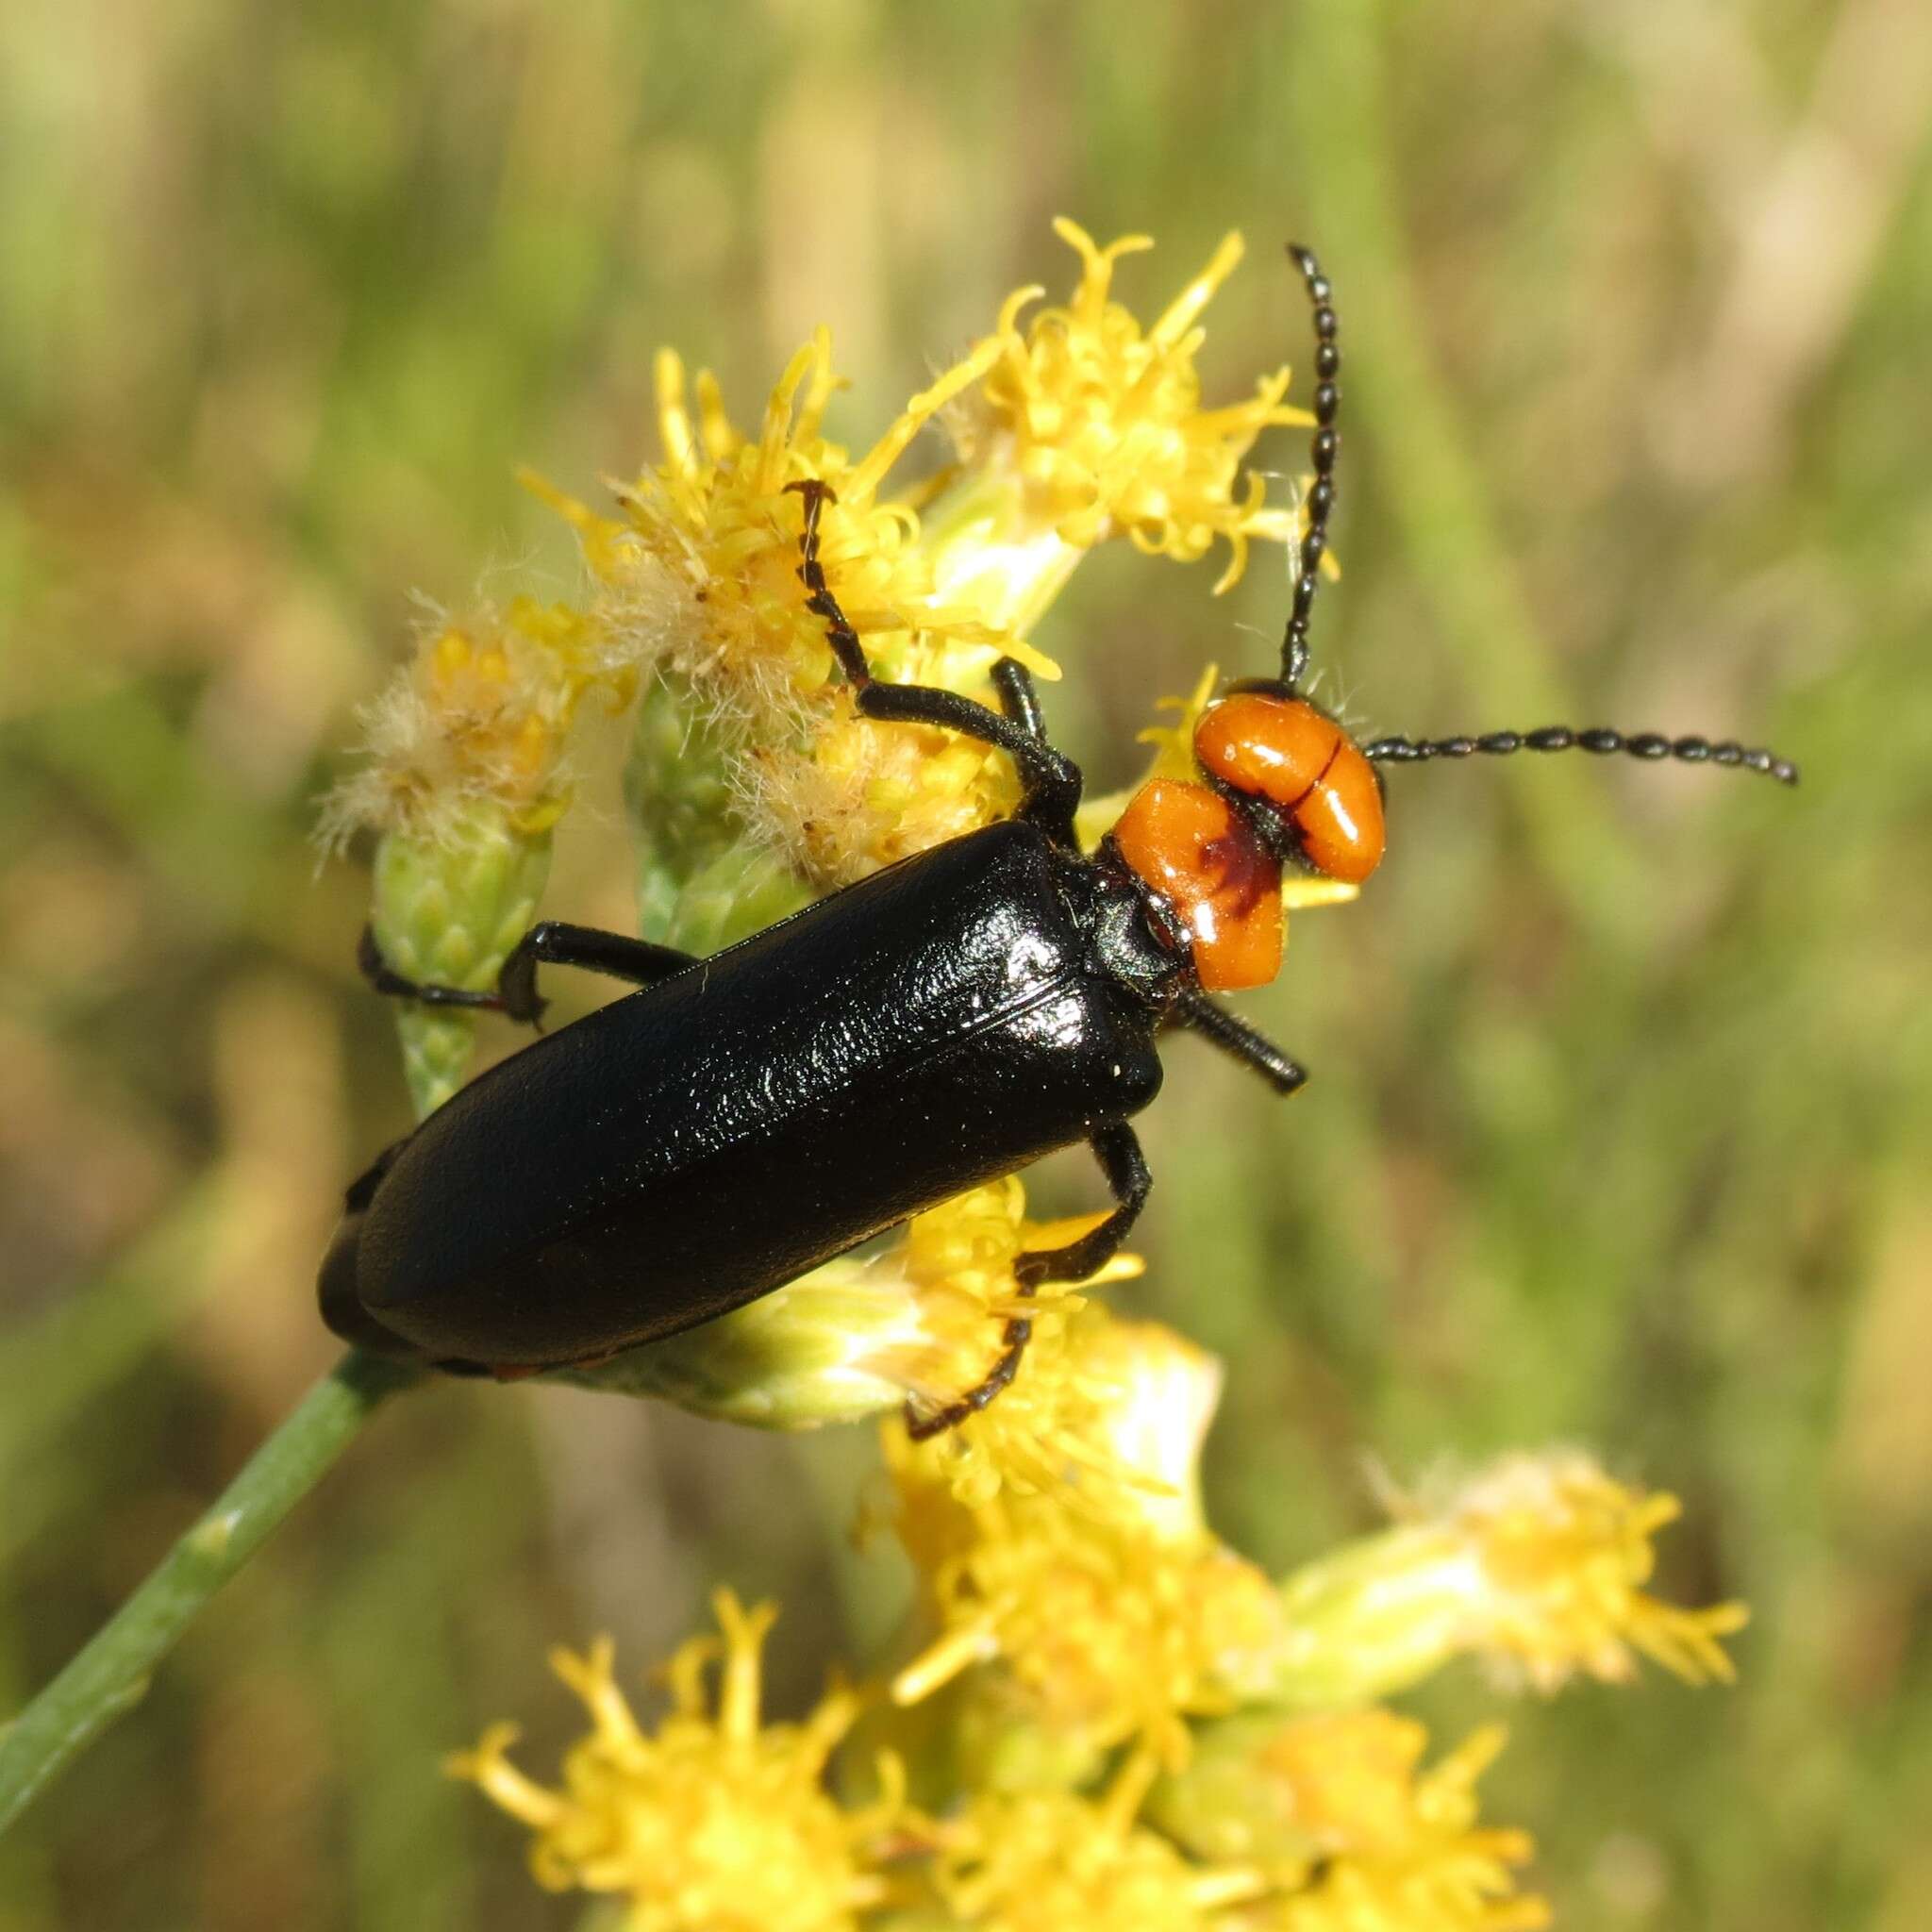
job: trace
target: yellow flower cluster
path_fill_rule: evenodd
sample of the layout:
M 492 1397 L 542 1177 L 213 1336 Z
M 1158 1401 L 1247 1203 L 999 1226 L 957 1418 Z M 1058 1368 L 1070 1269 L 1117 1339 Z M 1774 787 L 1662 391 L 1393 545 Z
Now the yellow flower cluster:
M 1675 1502 L 1625 1489 L 1574 1452 L 1506 1458 L 1390 1531 L 1341 1548 L 1277 1585 L 1214 1537 L 1200 1507 L 1199 1456 L 1219 1385 L 1219 1364 L 1158 1324 L 1120 1322 L 1093 1304 L 1063 1317 L 1058 1346 L 1020 1371 L 1045 1434 L 1019 1457 L 991 1428 L 1001 1404 L 932 1442 L 887 1430 L 899 1533 L 920 1576 L 929 1637 L 864 1692 L 834 1694 L 803 1727 L 756 1728 L 755 1652 L 766 1624 L 720 1600 L 731 1661 L 717 1720 L 692 1688 L 708 1647 L 686 1648 L 671 1667 L 677 1707 L 657 1738 L 644 1738 L 608 1684 L 608 1652 L 563 1667 L 593 1713 L 593 1735 L 567 1759 L 562 1792 L 537 1788 L 507 1765 L 507 1733 L 492 1732 L 460 1768 L 536 1832 L 540 1880 L 626 1893 L 634 1926 L 675 1932 L 719 1926 L 863 1924 L 872 1909 L 913 1914 L 878 1923 L 1078 1932 L 1124 1924 L 1215 1932 L 1526 1932 L 1547 1922 L 1544 1902 L 1516 1888 L 1533 1848 L 1526 1833 L 1481 1824 L 1474 1786 L 1503 1742 L 1491 1724 L 1429 1765 L 1426 1731 L 1376 1700 L 1461 1654 L 1537 1658 L 1544 1687 L 1573 1671 L 1617 1672 L 1640 1649 L 1696 1678 L 1729 1670 L 1716 1641 L 1738 1613 L 1674 1611 L 1637 1588 Z M 862 1802 L 838 1806 L 826 1762 L 864 1701 L 868 1744 L 886 1753 Z M 1017 1203 L 979 1202 L 981 1240 L 997 1253 L 1018 1237 Z M 789 1881 L 783 1916 L 765 1874 L 796 1871 L 808 1846 L 822 1882 Z M 975 1259 L 969 1220 L 935 1231 L 939 1250 Z M 924 1808 L 913 1810 L 898 1766 L 902 1753 Z
M 1404 1522 L 1296 1573 L 1284 1586 L 1284 1598 L 1300 1635 L 1295 1650 L 1277 1660 L 1275 1692 L 1294 1702 L 1322 1701 L 1337 1694 L 1381 1695 L 1407 1688 L 1460 1654 L 1481 1657 L 1504 1678 L 1552 1692 L 1579 1673 L 1607 1682 L 1630 1681 L 1641 1653 L 1690 1683 L 1730 1680 L 1735 1673 L 1720 1640 L 1742 1628 L 1749 1613 L 1737 1602 L 1690 1610 L 1663 1602 L 1641 1589 L 1655 1569 L 1654 1537 L 1680 1513 L 1677 1499 L 1619 1483 L 1588 1456 L 1574 1450 L 1507 1457 L 1465 1481 L 1441 1484 L 1420 1499 L 1392 1498 Z
M 824 409 L 837 388 L 824 330 L 795 356 L 771 396 L 756 439 L 732 425 L 708 372 L 697 377 L 697 419 L 692 420 L 682 364 L 667 350 L 658 359 L 658 417 L 667 459 L 620 491 L 624 520 L 605 518 L 539 485 L 575 525 L 599 590 L 591 617 L 655 666 L 687 680 L 697 710 L 723 732 L 753 837 L 776 845 L 820 891 L 1003 814 L 1014 798 L 1009 767 L 986 747 L 932 731 L 877 726 L 854 715 L 847 691 L 828 688 L 832 663 L 824 620 L 808 610 L 800 576 L 803 499 L 787 485 L 818 478 L 835 491 L 821 519 L 821 562 L 881 677 L 979 691 L 996 657 L 1013 654 L 1047 676 L 1058 671 L 1023 641 L 944 601 L 911 504 L 879 497 L 889 471 L 921 428 L 991 365 L 991 348 L 971 355 L 913 399 L 870 451 L 856 459 L 824 435 Z
M 410 979 L 475 991 L 489 991 L 508 952 L 534 919 L 549 868 L 551 831 L 570 802 L 569 740 L 586 697 L 621 711 L 637 693 L 638 671 L 623 644 L 571 607 L 517 599 L 502 611 L 487 605 L 428 627 L 413 658 L 363 715 L 369 760 L 325 799 L 318 834 L 326 847 L 339 848 L 365 825 L 378 831 L 371 924 L 386 963 Z M 409 1005 L 397 1010 L 406 1069 L 419 1114 L 430 1112 L 461 1084 L 475 1024 L 470 1014 Z
M 1267 1874 L 1254 1868 L 1189 1859 L 1166 1836 L 1135 1822 L 1153 1768 L 1149 1759 L 1130 1758 L 1111 1789 L 1093 1798 L 1058 1790 L 979 1796 L 942 1835 L 933 1883 L 955 1925 L 987 1928 L 987 1932 L 1065 1932 L 1065 1928 L 1132 1927 L 1138 1932 L 1202 1932 L 1229 1923 L 1224 1908 L 1267 1894 Z
M 429 627 L 413 659 L 363 714 L 369 763 L 339 785 L 325 803 L 320 837 L 333 848 L 363 824 L 438 847 L 462 843 L 478 824 L 506 823 L 526 837 L 547 832 L 568 805 L 565 750 L 583 698 L 595 693 L 613 710 L 628 705 L 637 689 L 637 668 L 621 643 L 568 605 L 542 606 L 520 596 L 502 611 L 487 605 Z
M 1102 248 L 1074 222 L 1060 219 L 1054 228 L 1082 257 L 1081 279 L 1069 304 L 1037 313 L 1023 335 L 1017 319 L 1041 291 L 1024 289 L 1007 299 L 993 339 L 999 354 L 983 386 L 980 415 L 967 417 L 958 433 L 963 454 L 974 466 L 1012 474 L 1030 526 L 1050 529 L 1070 547 L 1083 549 L 1120 529 L 1144 553 L 1192 561 L 1222 537 L 1232 553 L 1216 591 L 1239 581 L 1251 536 L 1284 541 L 1296 533 L 1295 512 L 1266 508 L 1263 480 L 1252 475 L 1240 491 L 1240 464 L 1262 427 L 1311 422 L 1306 412 L 1281 406 L 1291 375 L 1286 365 L 1259 378 L 1253 400 L 1204 412 L 1194 358 L 1203 338 L 1196 320 L 1242 257 L 1241 237 L 1228 234 L 1202 271 L 1144 333 L 1131 312 L 1109 298 L 1114 267 L 1122 257 L 1153 247 L 1151 237 L 1130 235 Z
M 713 1600 L 723 1640 L 693 1639 L 678 1649 L 665 1669 L 674 1707 L 655 1734 L 644 1731 L 614 1680 L 612 1645 L 601 1641 L 586 1656 L 554 1652 L 552 1667 L 587 1707 L 592 1728 L 564 1762 L 562 1789 L 544 1788 L 519 1772 L 507 1756 L 518 1734 L 514 1725 L 492 1726 L 475 1751 L 452 1757 L 450 1772 L 476 1783 L 495 1803 L 532 1829 L 532 1874 L 545 1889 L 623 1894 L 632 1904 L 627 1924 L 644 1932 L 840 1932 L 889 1893 L 877 1868 L 908 1819 L 896 1766 L 888 1758 L 877 1767 L 881 1796 L 858 1809 L 841 1808 L 824 1786 L 826 1762 L 858 1713 L 855 1695 L 830 1691 L 802 1725 L 760 1725 L 761 1653 L 776 1611 L 768 1606 L 747 1612 L 728 1591 Z M 715 1662 L 722 1680 L 714 1707 L 704 1679 Z
M 1059 1478 L 1050 1486 L 1008 1484 L 980 1501 L 962 1497 L 948 1480 L 949 1465 L 989 1453 L 981 1438 L 1001 1427 L 998 1404 L 942 1440 L 915 1445 L 888 1424 L 885 1454 L 899 1494 L 898 1529 L 920 1572 L 938 1635 L 892 1681 L 895 1698 L 912 1704 L 974 1665 L 998 1666 L 1004 1696 L 1016 1696 L 1031 1721 L 1088 1757 L 1136 1740 L 1172 1760 L 1186 1753 L 1185 1718 L 1228 1707 L 1227 1663 L 1274 1651 L 1282 1637 L 1278 1600 L 1265 1574 L 1218 1542 L 1200 1510 L 1197 1455 L 1219 1391 L 1219 1364 L 1159 1324 L 1118 1323 L 1096 1306 L 1071 1326 L 1058 1356 L 1024 1365 L 1014 1393 L 1039 1383 L 1077 1392 L 1059 1406 Z

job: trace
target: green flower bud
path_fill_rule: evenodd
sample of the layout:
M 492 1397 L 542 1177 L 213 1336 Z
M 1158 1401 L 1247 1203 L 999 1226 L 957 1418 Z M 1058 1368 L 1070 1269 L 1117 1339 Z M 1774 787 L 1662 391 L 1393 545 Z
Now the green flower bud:
M 477 802 L 454 829 L 432 840 L 391 831 L 380 841 L 375 865 L 372 926 L 382 958 L 395 972 L 416 982 L 491 991 L 505 959 L 534 919 L 551 863 L 551 834 L 519 830 L 512 813 L 492 803 Z M 398 1002 L 396 1019 L 410 1092 L 420 1117 L 442 1104 L 463 1081 L 474 1041 L 475 1016 L 466 1010 Z
M 625 777 L 625 791 L 634 834 L 640 933 L 657 942 L 708 956 L 806 904 L 809 892 L 775 853 L 754 842 L 734 799 L 729 774 L 734 758 L 719 721 L 705 714 L 687 680 L 668 671 L 651 681 L 638 703 Z
M 800 1280 L 723 1317 L 591 1367 L 558 1371 L 552 1378 L 592 1389 L 665 1400 L 698 1414 L 774 1430 L 804 1430 L 878 1416 L 904 1404 L 906 1385 L 886 1372 L 892 1359 L 924 1344 L 919 1307 L 898 1274 L 848 1261 L 835 1261 Z

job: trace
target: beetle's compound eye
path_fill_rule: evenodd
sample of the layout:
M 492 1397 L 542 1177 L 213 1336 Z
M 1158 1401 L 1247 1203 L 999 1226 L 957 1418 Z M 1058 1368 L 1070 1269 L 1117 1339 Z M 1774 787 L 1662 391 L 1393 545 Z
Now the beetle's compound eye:
M 1341 881 L 1358 884 L 1374 871 L 1383 856 L 1386 841 L 1381 793 L 1373 766 L 1338 724 L 1303 699 L 1257 691 L 1238 691 L 1207 709 L 1197 725 L 1194 749 L 1203 770 L 1235 791 L 1270 803 L 1291 826 L 1303 857 L 1319 873 Z
M 1156 778 L 1139 791 L 1114 827 L 1113 840 L 1129 868 L 1174 907 L 1191 936 L 1197 976 L 1206 991 L 1232 991 L 1266 984 L 1276 975 L 1282 957 L 1281 868 L 1234 806 L 1203 785 Z

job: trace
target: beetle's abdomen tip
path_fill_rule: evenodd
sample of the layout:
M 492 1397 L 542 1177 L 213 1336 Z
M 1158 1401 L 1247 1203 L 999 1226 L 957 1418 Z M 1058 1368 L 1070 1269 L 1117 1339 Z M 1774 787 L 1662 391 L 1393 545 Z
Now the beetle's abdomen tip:
M 358 1263 L 363 1215 L 358 1211 L 344 1214 L 325 1256 L 318 1274 L 318 1298 L 324 1322 L 340 1339 L 370 1353 L 406 1359 L 421 1359 L 421 1351 L 380 1324 L 368 1310 L 358 1289 Z

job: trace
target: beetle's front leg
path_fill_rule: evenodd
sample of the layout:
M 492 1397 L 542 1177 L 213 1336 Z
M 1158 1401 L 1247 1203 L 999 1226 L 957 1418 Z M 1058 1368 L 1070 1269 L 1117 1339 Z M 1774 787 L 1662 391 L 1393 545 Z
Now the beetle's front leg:
M 809 591 L 807 608 L 824 622 L 827 641 L 864 716 L 883 722 L 920 724 L 954 730 L 1008 753 L 1021 779 L 1022 796 L 1018 816 L 1037 824 L 1066 849 L 1078 850 L 1073 818 L 1081 798 L 1082 777 L 1078 766 L 1046 742 L 1039 704 L 1026 671 L 1012 658 L 1001 658 L 992 674 L 1006 714 L 941 687 L 881 683 L 873 676 L 858 636 L 831 591 L 820 556 L 820 520 L 824 504 L 837 499 L 820 479 L 803 479 L 785 486 L 805 499 L 799 576 Z
M 542 921 L 530 927 L 504 961 L 493 991 L 479 991 L 413 981 L 394 972 L 384 960 L 372 928 L 365 926 L 358 944 L 358 967 L 379 993 L 421 1002 L 500 1011 L 518 1023 L 538 1024 L 547 1005 L 537 990 L 536 975 L 539 963 L 576 966 L 638 985 L 652 985 L 700 962 L 698 956 L 627 936 L 556 921 Z
M 1079 1239 L 1058 1249 L 1027 1251 L 1016 1257 L 1015 1273 L 1022 1293 L 1030 1296 L 1041 1282 L 1085 1280 L 1100 1270 L 1119 1249 L 1142 1208 L 1153 1180 L 1136 1135 L 1124 1123 L 1099 1128 L 1090 1141 L 1118 1204 L 1107 1219 Z M 1032 1334 L 1031 1319 L 1018 1315 L 1008 1320 L 1003 1333 L 1003 1353 L 986 1376 L 956 1400 L 930 1413 L 915 1413 L 908 1404 L 906 1420 L 908 1434 L 914 1441 L 926 1440 L 957 1425 L 983 1409 L 1012 1382 Z

